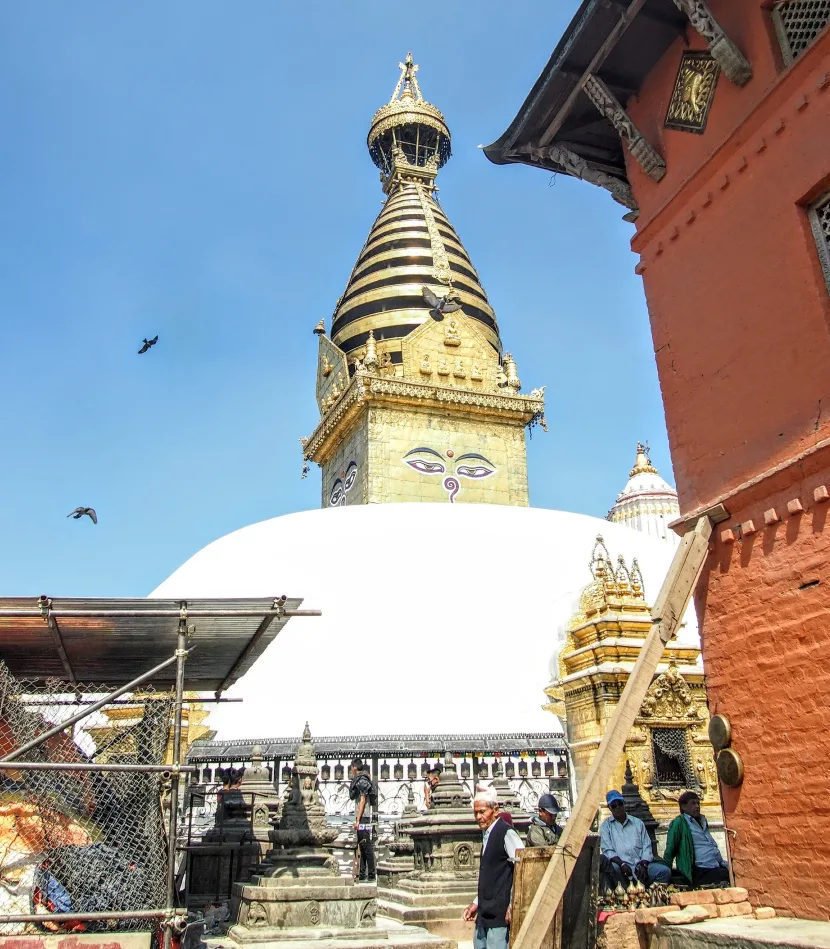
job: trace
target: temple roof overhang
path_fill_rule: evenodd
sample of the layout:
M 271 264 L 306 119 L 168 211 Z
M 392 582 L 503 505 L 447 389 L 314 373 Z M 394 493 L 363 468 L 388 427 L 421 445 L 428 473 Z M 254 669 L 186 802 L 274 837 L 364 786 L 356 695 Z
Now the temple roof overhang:
M 631 96 L 638 93 L 647 75 L 670 46 L 690 25 L 687 15 L 667 0 L 584 0 L 516 116 L 499 139 L 483 149 L 489 160 L 496 164 L 524 163 L 567 174 L 576 174 L 573 168 L 550 156 L 547 149 L 552 145 L 561 146 L 587 163 L 590 168 L 627 182 L 626 170 L 620 133 L 609 118 L 601 114 L 583 87 L 587 78 L 593 75 L 602 81 L 623 106 Z M 531 150 L 544 149 L 544 153 L 532 157 Z
M 437 756 L 449 753 L 489 756 L 495 754 L 565 754 L 567 748 L 563 733 L 547 732 L 513 732 L 485 734 L 438 734 L 325 736 L 314 740 L 315 751 L 319 759 L 345 759 L 357 756 L 417 757 L 422 755 Z M 228 740 L 200 740 L 193 743 L 188 752 L 188 762 L 236 762 L 250 760 L 257 745 L 264 759 L 281 758 L 293 758 L 299 737 Z

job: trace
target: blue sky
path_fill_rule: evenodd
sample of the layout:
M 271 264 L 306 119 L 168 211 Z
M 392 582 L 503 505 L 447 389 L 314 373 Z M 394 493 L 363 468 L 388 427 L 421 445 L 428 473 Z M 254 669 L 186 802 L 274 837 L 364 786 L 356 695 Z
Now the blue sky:
M 505 347 L 514 354 L 526 389 L 547 384 L 549 434 L 535 433 L 529 445 L 531 504 L 603 516 L 626 480 L 637 438 L 649 439 L 661 474 L 672 477 L 643 291 L 628 244 L 633 231 L 605 191 L 521 166 L 497 168 L 475 146 L 496 140 L 513 117 L 579 3 L 509 4 L 492 0 L 437 5 L 360 3 L 195 2 L 124 4 L 96 1 L 52 3 L 6 4 L 0 15 L 0 293 L 4 452 L 0 475 L 4 506 L 0 595 L 144 595 L 200 547 L 231 530 L 268 517 L 319 506 L 319 471 L 302 482 L 298 438 L 314 428 L 315 322 L 329 317 L 383 197 L 364 143 L 370 117 L 393 91 L 399 59 L 412 49 L 425 97 L 443 110 L 453 134 L 453 157 L 439 177 L 441 202 L 469 251 L 499 318 Z M 66 520 L 66 514 L 79 504 L 95 506 L 101 522 Z M 136 354 L 143 337 L 160 334 L 160 343 L 144 357 Z

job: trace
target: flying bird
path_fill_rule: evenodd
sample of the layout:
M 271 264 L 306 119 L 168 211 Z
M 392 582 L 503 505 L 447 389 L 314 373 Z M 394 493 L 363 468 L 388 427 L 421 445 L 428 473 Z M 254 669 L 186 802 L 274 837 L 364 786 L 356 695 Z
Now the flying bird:
M 153 339 L 149 340 L 144 337 L 142 348 L 138 352 L 138 354 L 142 354 L 146 352 L 153 346 L 157 343 L 159 337 L 156 335 Z
M 76 520 L 87 514 L 95 525 L 98 523 L 96 511 L 90 507 L 79 506 L 70 513 L 67 517 L 72 517 Z
M 424 299 L 430 307 L 430 315 L 437 321 L 443 320 L 444 315 L 455 311 L 461 309 L 461 303 L 455 302 L 456 298 L 452 290 L 449 291 L 445 297 L 440 298 L 428 288 L 425 284 L 422 288 L 422 294 Z

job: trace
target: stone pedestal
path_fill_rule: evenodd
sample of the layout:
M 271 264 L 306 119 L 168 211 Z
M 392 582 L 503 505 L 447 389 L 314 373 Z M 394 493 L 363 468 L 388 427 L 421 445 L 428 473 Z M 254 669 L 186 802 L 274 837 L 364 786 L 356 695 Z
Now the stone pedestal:
M 398 879 L 393 887 L 378 887 L 378 912 L 395 920 L 423 925 L 433 932 L 469 939 L 470 926 L 460 922 L 463 911 L 476 895 L 482 835 L 474 819 L 469 792 L 461 783 L 451 757 L 447 754 L 443 771 L 433 793 L 431 807 L 427 812 L 412 819 L 409 830 L 414 842 L 414 870 Z
M 378 945 L 440 949 L 455 949 L 453 944 L 411 927 L 389 928 L 376 926 L 377 892 L 375 885 L 357 884 L 341 875 L 330 848 L 338 832 L 327 825 L 324 806 L 319 792 L 317 763 L 309 729 L 307 724 L 297 751 L 291 781 L 278 826 L 269 836 L 273 846 L 256 870 L 250 883 L 238 884 L 234 889 L 232 912 L 237 921 L 227 934 L 238 945 L 273 943 L 288 949 L 294 949 L 322 942 L 330 949 L 348 946 L 353 949 Z

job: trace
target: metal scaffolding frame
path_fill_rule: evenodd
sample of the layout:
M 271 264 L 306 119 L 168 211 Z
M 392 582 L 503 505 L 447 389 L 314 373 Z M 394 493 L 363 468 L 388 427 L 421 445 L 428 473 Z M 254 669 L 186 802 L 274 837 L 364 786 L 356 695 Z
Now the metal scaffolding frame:
M 168 821 L 166 907 L 155 909 L 88 913 L 0 914 L 0 923 L 86 921 L 140 918 L 160 919 L 164 928 L 165 949 L 170 949 L 172 927 L 181 925 L 186 916 L 176 905 L 175 872 L 181 775 L 198 769 L 182 764 L 182 724 L 187 660 L 197 644 L 189 644 L 197 629 L 188 622 L 194 619 L 261 619 L 251 635 L 235 626 L 236 638 L 244 642 L 241 651 L 232 659 L 207 656 L 200 652 L 208 668 L 194 684 L 206 676 L 218 682 L 215 699 L 248 669 L 277 633 L 264 637 L 274 621 L 280 621 L 276 632 L 292 616 L 321 616 L 321 610 L 298 610 L 299 599 L 286 608 L 287 596 L 255 600 L 197 601 L 195 608 L 184 599 L 156 608 L 153 600 L 104 600 L 68 601 L 66 606 L 56 605 L 50 597 L 40 596 L 31 606 L 22 598 L 0 598 L 0 655 L 3 659 L 17 631 L 14 624 L 1 621 L 18 619 L 30 634 L 32 620 L 39 620 L 47 628 L 67 679 L 75 685 L 81 679 L 104 686 L 106 665 L 95 656 L 95 675 L 84 677 L 75 658 L 70 655 L 59 621 L 70 618 L 77 628 L 79 622 L 88 619 L 98 632 L 104 620 L 130 620 L 135 622 L 118 627 L 117 632 L 135 633 L 148 620 L 168 619 L 176 621 L 176 648 L 174 654 L 90 704 L 75 714 L 0 758 L 0 769 L 59 771 L 132 771 L 169 773 L 170 779 L 170 812 Z M 21 762 L 20 758 L 128 692 L 155 679 L 175 663 L 172 756 L 171 764 L 109 764 L 38 762 Z M 9 665 L 13 672 L 41 676 L 42 657 L 18 653 Z M 169 635 L 170 630 L 160 630 L 155 623 L 151 632 Z M 107 602 L 117 602 L 119 606 L 106 607 Z

